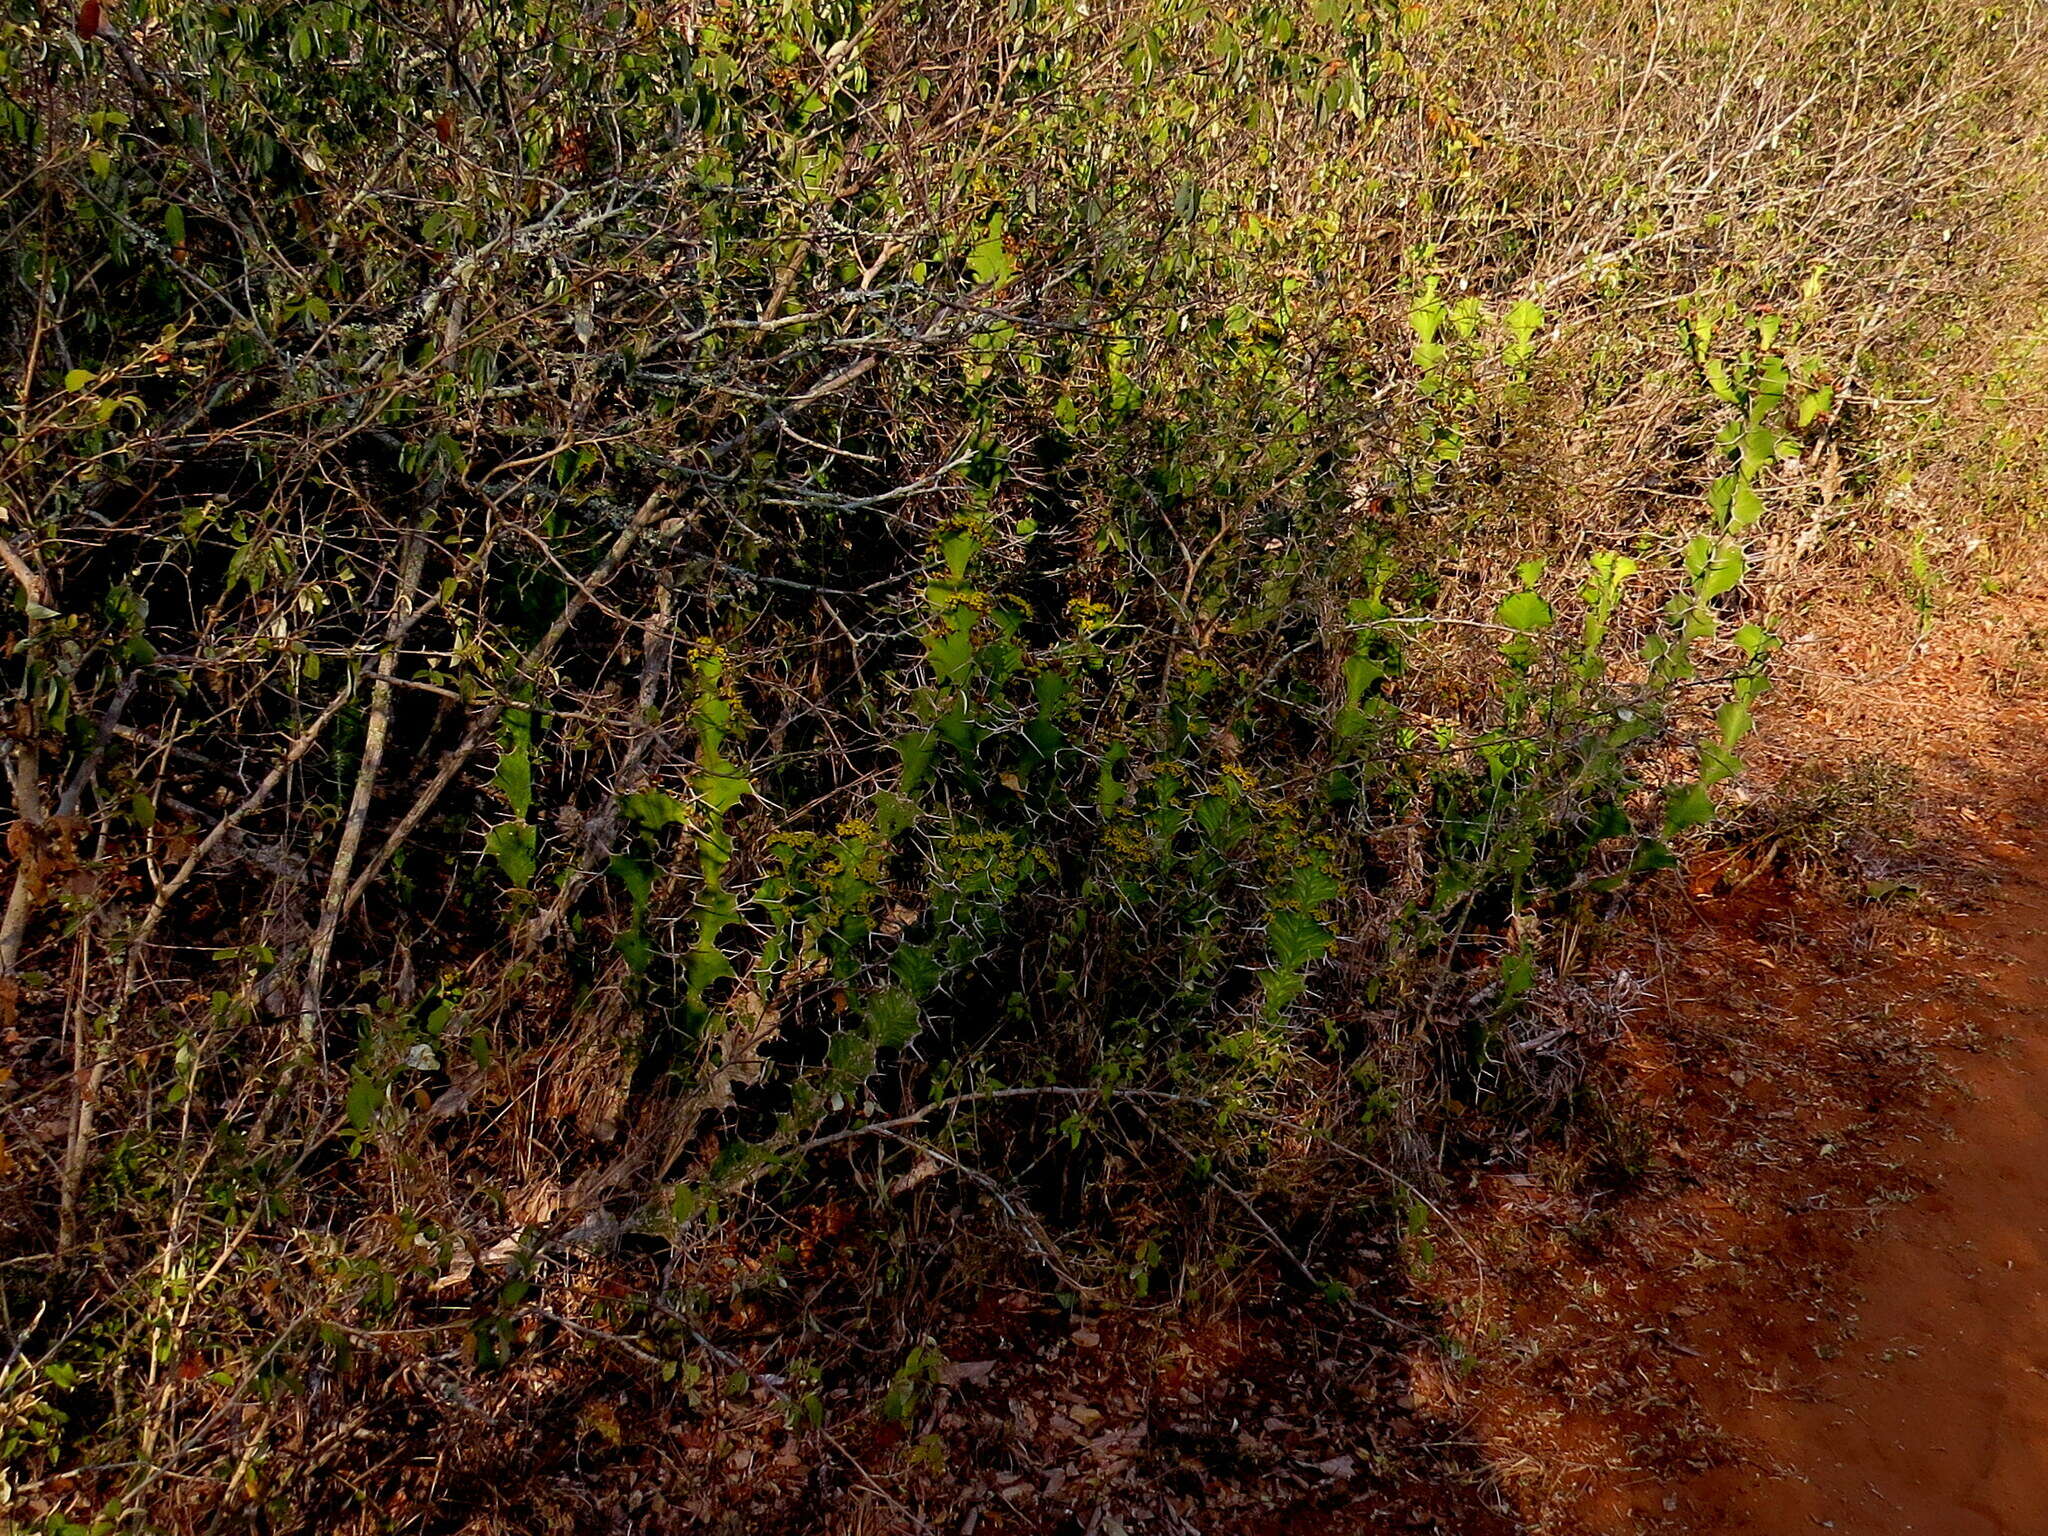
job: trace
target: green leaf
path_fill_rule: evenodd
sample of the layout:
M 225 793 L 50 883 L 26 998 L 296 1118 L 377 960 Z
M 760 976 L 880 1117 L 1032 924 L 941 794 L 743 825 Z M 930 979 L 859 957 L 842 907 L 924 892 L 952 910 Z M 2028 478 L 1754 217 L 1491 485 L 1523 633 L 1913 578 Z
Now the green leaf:
M 1718 526 L 1739 533 L 1754 525 L 1763 515 L 1765 506 L 1749 481 L 1740 474 L 1730 474 L 1718 478 L 1710 488 L 1707 498 Z
M 1364 655 L 1354 654 L 1345 660 L 1343 667 L 1346 706 L 1353 707 L 1357 705 L 1368 688 L 1386 676 L 1386 667 L 1381 661 Z
M 1268 938 L 1276 966 L 1285 971 L 1297 971 L 1324 954 L 1333 943 L 1333 935 L 1323 924 L 1304 914 L 1283 910 L 1272 913 L 1268 923 Z
M 532 803 L 532 765 L 530 749 L 522 742 L 514 745 L 502 754 L 494 776 L 494 782 L 507 801 L 516 817 L 523 819 L 529 815 Z
M 1660 838 L 1643 838 L 1631 862 L 1630 869 L 1632 873 L 1646 873 L 1677 867 L 1678 858 Z
M 686 988 L 692 1002 L 700 1001 L 705 990 L 717 981 L 733 977 L 737 974 L 726 955 L 709 942 L 700 942 L 690 953 L 685 966 Z
M 949 534 L 940 541 L 941 552 L 950 573 L 956 582 L 964 580 L 967 567 L 973 557 L 982 547 L 980 539 L 970 530 L 960 529 Z
M 1672 835 L 1710 822 L 1714 817 L 1715 809 L 1707 787 L 1701 783 L 1692 783 L 1675 792 L 1667 803 L 1665 817 L 1665 835 Z
M 1700 773 L 1700 784 L 1703 789 L 1733 777 L 1743 772 L 1746 764 L 1719 740 L 1709 739 L 1701 744 L 1699 751 Z
M 1598 807 L 1589 818 L 1585 833 L 1590 841 L 1603 841 L 1609 838 L 1625 835 L 1633 829 L 1625 806 L 1613 801 L 1608 801 Z
M 932 661 L 934 673 L 938 680 L 950 687 L 965 687 L 972 673 L 975 651 L 970 630 L 956 626 L 926 634 L 925 644 Z
M 655 875 L 655 868 L 648 860 L 622 855 L 614 855 L 609 861 L 609 870 L 626 888 L 637 914 L 644 911 L 650 897 Z
M 1752 422 L 1760 422 L 1779 408 L 1789 384 L 1789 377 L 1783 358 L 1773 355 L 1764 358 L 1758 366 L 1751 387 L 1751 399 L 1748 413 Z
M 1501 603 L 1497 613 L 1498 622 L 1520 631 L 1533 632 L 1549 627 L 1554 621 L 1554 612 L 1550 604 L 1540 595 L 1532 591 L 1522 591 L 1511 595 Z
M 1341 893 L 1342 887 L 1337 877 L 1319 863 L 1311 861 L 1298 866 L 1287 884 L 1287 896 L 1290 902 L 1306 910 L 1313 910 L 1334 899 Z
M 633 792 L 622 797 L 620 804 L 623 811 L 644 829 L 651 832 L 672 824 L 686 824 L 692 819 L 690 807 L 679 798 L 657 790 Z
M 1015 265 L 1005 245 L 1002 232 L 1002 221 L 999 217 L 992 221 L 987 235 L 969 253 L 966 264 L 977 283 L 1000 289 L 1015 276 Z
M 834 1037 L 827 1050 L 827 1063 L 833 1071 L 854 1079 L 866 1078 L 874 1069 L 875 1045 L 867 1037 L 848 1031 Z
M 1753 726 L 1753 717 L 1748 703 L 1738 700 L 1730 700 L 1722 705 L 1716 715 L 1717 731 L 1720 741 L 1732 750 Z
M 877 832 L 885 838 L 892 838 L 914 825 L 922 812 L 917 803 L 900 794 L 882 789 L 875 794 L 872 804 L 872 816 Z
M 712 772 L 694 776 L 691 782 L 693 790 L 715 817 L 721 817 L 743 798 L 752 792 L 751 782 L 745 777 L 734 773 Z
M 537 869 L 537 836 L 534 828 L 523 821 L 508 821 L 492 828 L 485 838 L 485 852 L 496 860 L 512 885 L 521 889 L 529 887 Z
M 1501 967 L 1501 992 L 1497 1008 L 1501 1013 L 1510 1010 L 1534 985 L 1536 978 L 1534 964 L 1526 954 L 1510 954 L 1503 957 Z
M 655 952 L 651 942 L 640 928 L 636 927 L 615 934 L 612 945 L 625 961 L 630 971 L 636 975 L 643 974 L 652 962 Z
M 1727 524 L 1730 531 L 1741 532 L 1753 526 L 1762 516 L 1765 510 L 1764 503 L 1751 486 L 1745 483 L 1738 487 L 1734 495 Z
M 1713 482 L 1707 493 L 1707 500 L 1717 526 L 1726 527 L 1731 515 L 1734 496 L 1743 483 L 1738 475 L 1731 474 L 1720 477 Z
M 900 789 L 907 792 L 915 788 L 924 778 L 935 755 L 937 738 L 935 732 L 929 729 L 921 729 L 910 732 L 897 740 L 895 746 L 902 764 Z
M 907 1044 L 918 1035 L 921 1025 L 921 1016 L 917 1003 L 907 991 L 893 987 L 881 989 L 866 1001 L 865 1011 L 870 1027 L 870 1038 L 878 1049 L 896 1048 Z
M 345 1096 L 345 1114 L 352 1128 L 360 1135 L 367 1134 L 377 1112 L 385 1102 L 385 1090 L 382 1084 L 364 1074 L 355 1074 Z
M 1769 426 L 1760 424 L 1747 430 L 1739 440 L 1739 447 L 1741 471 L 1747 477 L 1752 477 L 1773 463 L 1777 456 L 1779 441 L 1777 433 Z
M 940 963 L 931 950 L 924 945 L 906 944 L 898 948 L 890 963 L 892 972 L 913 1000 L 929 995 L 937 986 L 942 976 Z
M 1707 602 L 1731 590 L 1740 583 L 1746 571 L 1746 562 L 1740 547 L 1727 540 L 1714 540 L 1701 535 L 1689 544 L 1685 554 L 1686 568 L 1694 583 L 1695 597 L 1702 602 Z

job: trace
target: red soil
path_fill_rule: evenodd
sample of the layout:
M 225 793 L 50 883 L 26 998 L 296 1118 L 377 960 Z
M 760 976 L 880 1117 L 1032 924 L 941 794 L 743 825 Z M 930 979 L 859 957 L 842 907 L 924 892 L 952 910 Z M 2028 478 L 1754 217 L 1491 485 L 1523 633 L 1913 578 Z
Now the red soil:
M 1933 1186 L 1858 1250 L 1842 1291 L 1854 1299 L 1855 1335 L 1832 1361 L 1800 1360 L 1803 1393 L 1761 1389 L 1712 1369 L 1701 1372 L 1702 1397 L 1724 1429 L 1756 1447 L 1761 1464 L 1710 1472 L 1680 1494 L 1693 1509 L 1693 1530 L 1803 1536 L 1817 1529 L 1951 1536 L 2032 1536 L 2048 1527 L 2048 855 L 2048 836 L 2020 857 L 1965 933 L 1995 963 L 1974 1000 L 1984 1034 L 2008 1041 L 1962 1068 L 1952 1136 L 1919 1141 L 1908 1157 L 1913 1173 Z M 1747 1329 L 1698 1340 L 1701 1348 L 1737 1346 Z M 2048 817 L 2027 830 L 2048 834 Z
M 1588 1536 L 1807 1536 L 1824 1529 L 1867 1536 L 2028 1536 L 2048 1530 L 2048 770 L 2048 680 L 2009 670 L 2038 648 L 2048 607 L 2035 599 L 1956 627 L 1882 678 L 1874 627 L 1846 624 L 1801 657 L 1807 677 L 1777 727 L 1784 762 L 1842 761 L 1872 749 L 1920 774 L 1927 895 L 1872 901 L 1856 882 L 1802 879 L 1754 848 L 1705 864 L 1648 912 L 1636 972 L 1665 978 L 1616 1054 L 1608 1091 L 1636 1140 L 1637 1177 L 1602 1181 L 1596 1149 L 1558 1153 L 1526 1172 L 1480 1180 L 1464 1228 L 1488 1262 L 1445 1273 L 1437 1283 L 1480 1363 L 1472 1378 L 1444 1389 L 1485 1444 L 1506 1496 L 1529 1530 Z

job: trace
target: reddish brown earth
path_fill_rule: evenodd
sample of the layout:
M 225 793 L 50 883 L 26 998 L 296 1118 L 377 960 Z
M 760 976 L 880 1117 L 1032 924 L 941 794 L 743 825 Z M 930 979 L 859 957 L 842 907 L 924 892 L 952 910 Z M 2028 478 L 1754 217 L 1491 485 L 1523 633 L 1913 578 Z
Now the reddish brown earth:
M 1803 683 L 1782 706 L 1775 747 L 1782 762 L 1852 764 L 1866 752 L 1916 770 L 1919 829 L 1909 845 L 1801 860 L 1773 830 L 1695 864 L 1688 881 L 1636 914 L 1641 940 L 1617 962 L 1662 979 L 1611 1061 L 1616 1123 L 1605 1144 L 1541 1155 L 1530 1169 L 1476 1180 L 1464 1227 L 1486 1265 L 1449 1266 L 1434 1282 L 1479 1364 L 1462 1380 L 1424 1367 L 1417 1377 L 1484 1442 L 1505 1498 L 1531 1531 L 1611 1536 L 1807 1536 L 1818 1530 L 1927 1536 L 2026 1536 L 2048 1530 L 2048 708 L 2036 663 L 2048 607 L 2036 597 L 1951 627 L 1887 674 L 1878 666 L 1885 626 L 1845 624 L 1802 654 Z
M 2048 1522 L 2048 1082 L 2048 861 L 2041 848 L 2048 817 L 2024 825 L 2031 846 L 2005 854 L 2008 874 L 1962 931 L 1991 964 L 1970 997 L 1978 1023 L 2004 1044 L 1964 1065 L 1950 1136 L 1920 1141 L 1907 1159 L 1914 1175 L 1932 1186 L 1861 1250 L 1853 1269 L 1855 1335 L 1834 1360 L 1803 1366 L 1802 1393 L 1750 1389 L 1715 1392 L 1722 1424 L 1766 1450 L 1783 1474 L 1743 1467 L 1700 1480 L 1695 1529 L 1772 1533 L 1823 1529 L 1925 1533 L 1929 1536 L 2031 1536 Z

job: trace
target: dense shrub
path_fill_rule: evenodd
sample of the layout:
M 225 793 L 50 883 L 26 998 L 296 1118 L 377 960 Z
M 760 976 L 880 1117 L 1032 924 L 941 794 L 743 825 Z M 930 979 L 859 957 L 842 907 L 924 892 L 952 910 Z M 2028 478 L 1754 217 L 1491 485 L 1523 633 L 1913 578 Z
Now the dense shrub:
M 882 1208 L 937 1179 L 1064 1290 L 1102 1295 L 1276 1251 L 1305 1209 L 1426 1182 L 1444 1138 L 1569 1105 L 1576 1039 L 1531 1001 L 1583 953 L 1600 904 L 1707 818 L 1765 685 L 1772 595 L 1879 464 L 1888 383 L 1926 377 L 1944 327 L 2002 277 L 2032 55 L 2010 17 L 1873 0 L 1746 28 L 1739 15 L 1323 3 L 496 5 L 163 2 L 58 27 L 16 5 L 0 28 L 10 418 L 5 516 L 15 875 L 0 944 L 0 1008 L 16 1043 L 8 1370 L 0 1431 L 20 1497 L 77 1513 L 117 1493 L 171 1525 L 233 1492 L 290 1527 L 374 1398 L 421 1437 L 454 1400 L 390 1387 L 378 1339 L 436 1336 L 473 1376 L 628 1328 L 646 1368 L 681 1392 L 718 1358 L 712 1310 L 742 1291 L 775 1296 L 779 1220 L 834 1200 Z M 908 1311 L 947 1259 L 909 1245 L 885 1255 Z M 589 1300 L 622 1243 L 662 1278 Z M 785 1340 L 791 1381 L 842 1349 L 796 1322 Z

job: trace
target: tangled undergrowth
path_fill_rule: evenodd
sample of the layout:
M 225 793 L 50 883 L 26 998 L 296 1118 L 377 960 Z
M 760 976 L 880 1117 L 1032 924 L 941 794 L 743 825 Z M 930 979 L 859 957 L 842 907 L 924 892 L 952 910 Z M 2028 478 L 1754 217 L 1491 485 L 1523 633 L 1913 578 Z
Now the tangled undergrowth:
M 948 1370 L 931 1322 L 1005 1287 L 1068 1311 L 1184 1305 L 1277 1269 L 1339 1316 L 1383 1283 L 1322 1251 L 1365 1208 L 1418 1232 L 1446 1150 L 1570 1116 L 1598 1000 L 1581 977 L 1608 905 L 1714 815 L 1780 643 L 1773 617 L 1815 564 L 1868 542 L 1929 445 L 1895 417 L 1920 392 L 1990 399 L 2018 355 L 1969 330 L 2039 304 L 2026 249 L 2039 46 L 2031 13 L 1874 0 L 1833 8 L 1442 5 L 734 0 L 665 6 L 153 2 L 0 18 L 8 399 L 4 497 L 12 866 L 0 944 L 6 1191 L 0 1498 L 29 1529 L 617 1529 L 613 1481 L 653 1434 L 751 1402 L 810 1447 L 750 1527 L 951 1510 L 927 1416 Z M 673 1490 L 633 1518 L 680 1530 L 715 1516 Z M 1993 409 L 1968 428 L 2010 472 L 2022 454 Z M 883 1447 L 850 1478 L 821 1471 L 848 1440 Z

